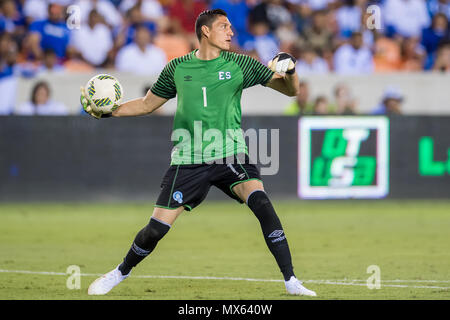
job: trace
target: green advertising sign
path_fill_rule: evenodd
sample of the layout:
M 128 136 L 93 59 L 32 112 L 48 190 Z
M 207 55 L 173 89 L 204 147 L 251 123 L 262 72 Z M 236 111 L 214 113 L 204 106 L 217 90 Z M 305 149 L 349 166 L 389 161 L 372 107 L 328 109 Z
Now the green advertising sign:
M 302 117 L 299 122 L 299 175 L 298 179 L 299 183 L 298 193 L 301 198 L 374 198 L 387 196 L 388 190 L 388 168 L 389 164 L 388 139 L 388 119 L 383 117 Z
M 446 174 L 450 174 L 450 148 L 447 149 L 447 159 L 439 161 L 435 159 L 434 144 L 434 139 L 428 136 L 420 137 L 419 144 L 419 174 L 423 176 L 443 176 Z

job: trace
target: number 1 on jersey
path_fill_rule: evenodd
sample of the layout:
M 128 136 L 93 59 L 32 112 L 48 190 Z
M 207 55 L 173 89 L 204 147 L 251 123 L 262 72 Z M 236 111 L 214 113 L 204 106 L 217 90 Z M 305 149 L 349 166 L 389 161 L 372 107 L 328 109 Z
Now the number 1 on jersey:
M 206 87 L 202 87 L 203 95 L 203 99 L 204 107 L 207 107 L 207 100 L 206 91 Z

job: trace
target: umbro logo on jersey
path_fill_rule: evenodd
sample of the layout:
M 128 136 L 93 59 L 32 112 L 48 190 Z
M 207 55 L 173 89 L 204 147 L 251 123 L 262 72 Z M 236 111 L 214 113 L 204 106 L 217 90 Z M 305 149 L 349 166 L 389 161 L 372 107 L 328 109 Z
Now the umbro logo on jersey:
M 192 77 L 193 76 L 188 75 L 184 76 L 184 81 L 192 81 Z

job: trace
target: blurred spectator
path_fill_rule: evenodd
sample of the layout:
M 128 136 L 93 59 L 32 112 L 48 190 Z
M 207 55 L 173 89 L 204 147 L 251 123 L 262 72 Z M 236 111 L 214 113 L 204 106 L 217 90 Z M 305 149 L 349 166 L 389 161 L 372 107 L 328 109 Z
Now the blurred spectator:
M 437 52 L 437 55 L 433 68 L 434 71 L 446 72 L 450 72 L 450 43 L 445 43 L 441 45 L 440 46 Z
M 306 26 L 310 24 L 310 18 L 312 14 L 312 10 L 308 5 L 307 3 L 301 0 L 287 0 L 288 6 L 292 15 L 292 18 L 296 26 L 297 31 L 301 33 L 304 29 Z
M 258 4 L 250 10 L 249 15 L 249 19 L 253 21 L 263 21 L 267 22 L 271 31 L 275 32 L 277 28 L 284 24 L 289 24 L 293 21 L 290 13 L 284 5 L 284 1 L 280 0 L 265 0 Z
M 335 2 L 338 2 L 335 0 L 305 0 L 305 1 L 310 8 L 315 11 L 315 10 L 319 10 L 328 9 L 329 6 Z
M 446 19 L 450 19 L 450 1 L 448 0 L 427 0 L 427 5 L 430 16 L 434 16 L 438 13 L 442 13 L 448 18 Z
M 418 38 L 407 38 L 403 40 L 401 47 L 402 58 L 401 71 L 421 71 L 423 68 L 425 57 L 425 52 L 424 48 L 420 44 Z
M 373 59 L 371 51 L 367 48 L 363 46 L 363 41 L 361 32 L 354 32 L 351 37 L 349 44 L 345 44 L 341 46 L 336 50 L 334 58 L 334 64 L 335 72 L 341 74 L 360 74 L 369 73 L 373 72 L 374 67 L 373 63 Z
M 284 115 L 291 115 L 289 116 L 298 115 L 309 115 L 313 113 L 313 104 L 309 100 L 309 86 L 307 82 L 300 80 L 299 85 L 299 90 L 297 95 L 295 99 L 286 108 L 283 112 Z
M 145 21 L 157 22 L 160 19 L 164 17 L 164 12 L 162 7 L 159 1 L 155 0 L 122 0 L 120 4 L 119 8 L 121 12 L 126 13 L 130 8 L 137 7 L 140 11 L 141 15 L 144 17 Z
M 167 62 L 175 58 L 186 54 L 191 51 L 191 47 L 189 42 L 186 38 L 181 35 L 176 33 L 173 27 L 168 18 L 164 18 L 160 20 L 159 31 L 154 40 L 154 44 L 158 47 L 162 49 L 165 53 L 167 57 Z
M 139 7 L 140 6 L 135 6 L 131 8 L 126 12 L 125 23 L 119 29 L 115 30 L 118 31 L 116 36 L 115 43 L 116 48 L 120 48 L 133 42 L 135 37 L 136 29 L 139 26 L 144 26 L 148 28 L 152 32 L 156 32 L 156 24 L 151 21 L 146 21 Z
M 26 61 L 18 64 L 18 70 L 21 76 L 26 77 L 34 77 L 42 73 L 55 73 L 65 71 L 65 69 L 59 62 L 58 58 L 53 50 L 49 48 L 49 49 L 44 50 L 42 60 L 30 61 Z
M 25 115 L 29 116 L 34 115 L 47 115 L 51 116 L 64 115 L 68 115 L 68 111 L 64 104 L 56 102 L 51 99 L 51 93 L 48 82 L 43 81 L 39 81 L 34 85 L 30 99 L 30 101 L 24 103 L 17 108 L 15 114 L 20 115 Z
M 338 33 L 339 35 L 339 28 L 335 12 L 336 12 L 336 8 L 340 6 L 340 1 L 339 1 L 329 7 L 333 9 L 325 10 L 325 20 L 327 21 L 326 28 L 332 33 L 333 37 L 333 47 L 335 47 L 335 44 L 338 39 L 339 41 Z
M 327 96 L 321 95 L 315 99 L 313 107 L 313 114 L 316 115 L 328 115 L 329 113 L 329 108 Z
M 248 33 L 247 26 L 247 18 L 250 9 L 248 4 L 246 0 L 216 0 L 211 3 L 210 7 L 213 9 L 219 8 L 225 11 L 232 26 L 235 36 L 239 36 L 241 34 Z
M 356 109 L 356 100 L 352 95 L 349 86 L 343 83 L 338 83 L 335 87 L 333 92 L 334 98 L 334 104 L 330 109 L 334 109 L 337 114 L 342 115 L 353 115 L 357 114 Z
M 174 27 L 177 33 L 185 34 L 194 47 L 197 43 L 197 38 L 195 34 L 195 22 L 198 15 L 203 11 L 207 9 L 206 1 L 201 0 L 173 0 L 172 4 L 168 9 L 168 15 L 170 19 L 174 21 Z
M 385 0 L 382 15 L 384 18 L 384 22 L 388 31 L 388 36 L 394 36 L 398 35 L 402 37 L 420 37 L 422 30 L 430 25 L 430 18 L 424 0 Z
M 345 0 L 343 6 L 336 10 L 336 19 L 338 24 L 339 30 L 339 35 L 344 38 L 350 38 L 351 34 L 356 31 L 361 31 L 362 11 L 365 7 L 366 2 L 367 4 L 367 0 Z
M 269 42 L 272 42 L 272 49 L 276 46 L 279 51 L 291 51 L 291 47 L 297 39 L 298 35 L 295 24 L 290 13 L 282 0 L 266 0 L 261 2 L 251 9 L 248 15 L 248 19 L 251 32 L 254 36 L 257 36 L 255 40 L 260 43 L 265 43 L 264 47 L 269 48 Z M 260 51 L 258 54 L 262 61 L 267 62 L 267 57 L 262 58 Z M 267 31 L 262 31 L 263 25 L 268 28 Z M 244 47 L 247 51 L 250 49 Z M 259 51 L 264 50 L 260 48 Z
M 16 41 L 20 42 L 25 35 L 26 30 L 25 28 L 26 22 L 24 18 L 20 13 L 17 8 L 16 3 L 12 0 L 3 0 L 0 4 L 0 31 L 5 31 L 11 34 Z
M 300 40 L 299 46 L 307 45 L 315 50 L 320 55 L 323 57 L 329 52 L 331 52 L 333 47 L 333 36 L 331 31 L 327 27 L 327 11 L 315 11 L 312 16 L 312 20 L 311 25 L 306 26 L 303 31 Z
M 106 23 L 110 26 L 116 28 L 121 26 L 123 19 L 120 13 L 117 8 L 113 5 L 111 1 L 107 0 L 79 0 L 74 3 L 80 7 L 81 17 L 81 24 L 87 24 L 89 17 L 89 13 L 94 9 L 104 18 Z
M 281 25 L 277 28 L 275 35 L 279 39 L 280 43 L 280 51 L 287 52 L 291 52 L 296 44 L 299 35 L 293 22 L 289 22 Z
M 41 59 L 43 50 L 51 48 L 59 58 L 64 58 L 66 53 L 70 38 L 70 31 L 66 25 L 65 20 L 65 14 L 64 7 L 58 4 L 53 3 L 48 5 L 48 19 L 34 22 L 30 26 L 30 33 L 27 42 L 26 49 L 28 49 L 27 54 L 27 59 L 31 57 L 35 59 Z
M 81 54 L 82 58 L 92 65 L 98 67 L 103 65 L 107 58 L 108 54 L 113 47 L 113 41 L 111 31 L 104 23 L 104 19 L 96 10 L 92 10 L 89 14 L 89 18 L 87 24 L 83 24 L 80 29 L 76 29 L 72 31 L 71 45 Z
M 258 21 L 250 21 L 250 35 L 249 39 L 245 41 L 242 48 L 248 52 L 254 52 L 258 58 L 262 63 L 266 65 L 280 50 L 277 42 L 275 37 L 271 34 L 268 23 L 263 20 Z
M 63 64 L 64 69 L 68 72 L 83 73 L 90 73 L 94 71 L 94 67 L 92 66 L 84 60 L 80 58 L 80 54 L 79 54 L 74 50 L 68 50 L 66 57 L 67 58 L 65 62 Z
M 313 74 L 324 74 L 329 72 L 329 68 L 327 62 L 323 58 L 319 57 L 315 51 L 311 47 L 306 46 L 301 49 L 300 57 L 297 61 L 296 70 L 299 76 L 303 76 Z
M 432 25 L 422 31 L 422 38 L 421 43 L 424 47 L 426 51 L 427 55 L 424 67 L 425 71 L 431 69 L 434 63 L 436 56 L 437 49 L 439 45 L 443 39 L 448 38 L 448 20 L 445 14 L 441 13 L 437 13 L 432 20 Z
M 124 47 L 118 52 L 116 60 L 116 69 L 120 71 L 129 72 L 142 75 L 156 75 L 162 70 L 167 62 L 166 56 L 163 50 L 151 44 L 151 34 L 145 26 L 141 26 L 136 29 L 135 42 Z
M 61 72 L 65 70 L 65 68 L 59 63 L 58 58 L 55 53 L 52 49 L 46 49 L 44 52 L 42 62 L 39 67 L 38 69 L 38 73 L 41 72 Z
M 11 114 L 15 105 L 15 102 L 17 90 L 17 78 L 15 74 L 14 70 L 17 54 L 17 50 L 16 45 L 9 34 L 3 32 L 0 36 L 0 93 L 2 98 L 0 100 L 0 115 L 7 115 Z
M 401 49 L 397 41 L 383 36 L 378 38 L 375 42 L 374 57 L 374 67 L 376 72 L 392 72 L 397 71 L 400 69 L 402 61 L 401 53 Z
M 269 32 L 274 35 L 278 43 L 279 51 L 285 51 L 290 52 L 299 35 L 295 23 L 291 14 L 287 8 L 284 0 L 265 0 L 260 3 L 250 10 L 248 20 L 253 23 L 260 22 L 265 22 L 269 27 Z
M 372 114 L 377 115 L 396 115 L 403 114 L 401 108 L 404 98 L 401 92 L 397 88 L 392 86 L 388 86 L 385 90 L 382 99 L 381 103 L 373 110 Z
M 23 7 L 23 11 L 28 24 L 30 24 L 35 21 L 46 20 L 48 17 L 48 1 L 44 0 L 25 0 Z

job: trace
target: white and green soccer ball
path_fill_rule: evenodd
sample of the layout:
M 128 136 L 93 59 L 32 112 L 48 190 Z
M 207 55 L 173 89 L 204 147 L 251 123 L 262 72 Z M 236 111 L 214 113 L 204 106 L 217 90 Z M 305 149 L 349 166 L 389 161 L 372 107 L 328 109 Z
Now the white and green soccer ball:
M 114 77 L 110 75 L 106 74 L 99 74 L 90 79 L 86 85 L 85 89 L 86 93 L 92 102 L 91 106 L 93 110 L 97 113 L 106 114 L 112 113 L 120 104 L 123 96 L 123 89 L 119 81 Z

